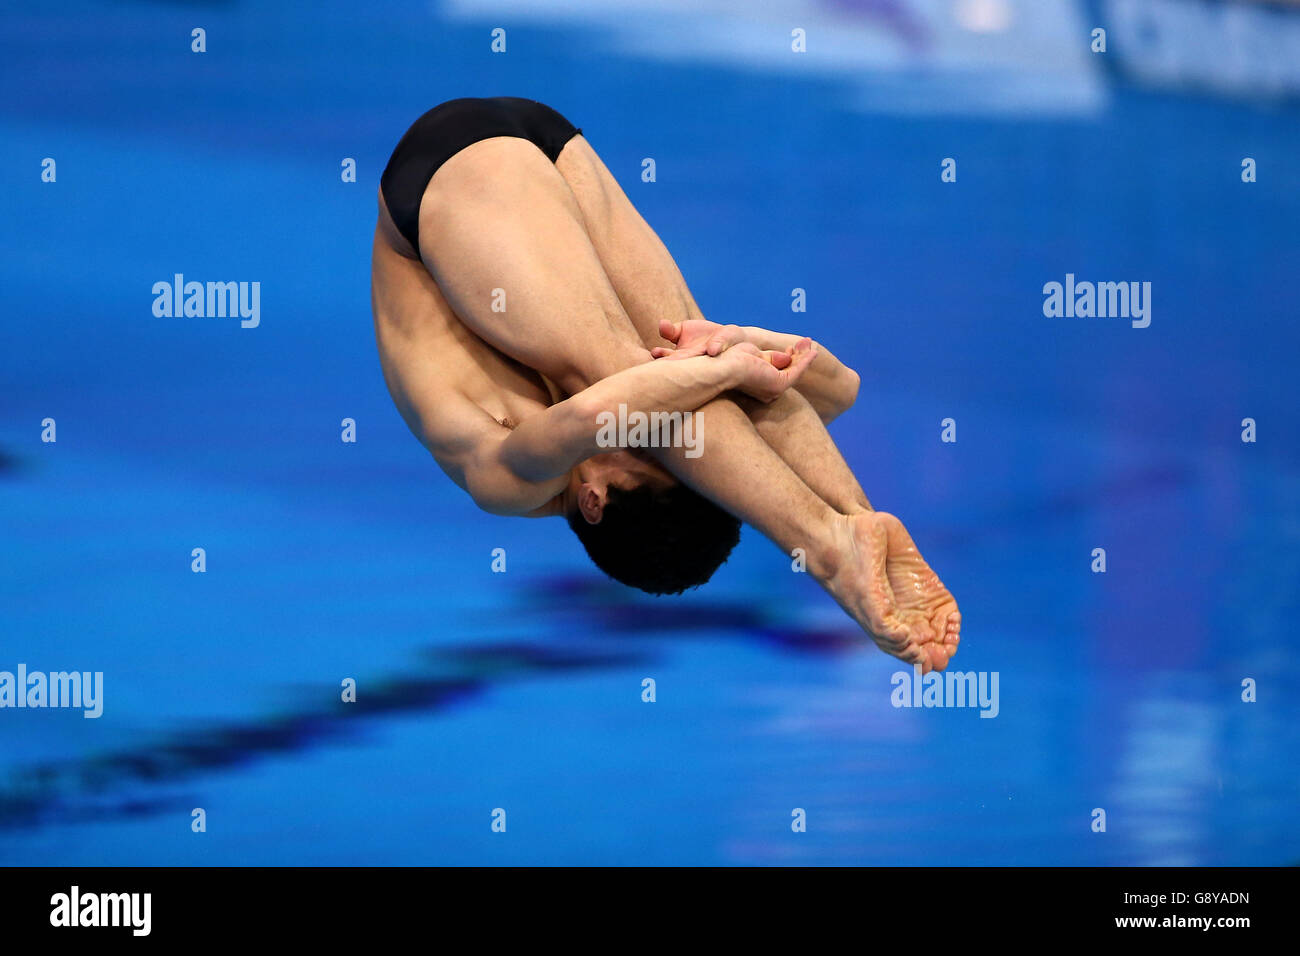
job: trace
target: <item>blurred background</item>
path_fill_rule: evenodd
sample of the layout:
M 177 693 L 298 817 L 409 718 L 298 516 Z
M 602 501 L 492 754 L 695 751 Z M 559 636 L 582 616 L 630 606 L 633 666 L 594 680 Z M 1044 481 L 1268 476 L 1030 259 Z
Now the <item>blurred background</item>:
M 71 3 L 6 7 L 0 39 L 0 282 L 0 669 L 103 671 L 104 717 L 66 710 L 0 710 L 0 861 L 12 864 L 1282 864 L 1300 861 L 1298 664 L 1290 647 L 1300 581 L 1295 294 L 1300 265 L 1300 12 L 1291 4 L 1048 0 L 553 0 L 321 3 Z M 953 668 L 1000 674 L 1000 713 L 891 707 L 891 675 L 898 671 L 781 552 L 752 531 L 709 586 L 679 599 L 653 599 L 601 579 L 562 522 L 488 517 L 440 473 L 393 409 L 378 367 L 368 303 L 377 178 L 402 131 L 436 102 L 464 95 L 524 95 L 560 109 L 585 135 L 675 256 L 706 316 L 814 335 L 863 375 L 859 402 L 831 430 L 876 506 L 898 514 L 962 605 L 965 638 Z M 1078 279 L 1152 282 L 1152 323 L 1044 317 L 1042 285 Z M 154 316 L 154 282 L 260 281 L 261 322 Z M 342 679 L 358 681 L 357 704 L 339 703 Z M 508 811 L 507 834 L 489 830 L 494 807 Z M 190 832 L 193 808 L 207 810 L 207 833 Z M 957 421 L 957 443 L 940 442 L 942 419 Z M 806 289 L 807 313 L 791 313 L 792 289 Z M 506 549 L 507 573 L 491 572 L 492 549 Z M 792 809 L 807 811 L 807 833 L 791 832 Z M 342 419 L 356 420 L 356 444 L 340 441 Z M 943 159 L 956 159 L 957 182 L 940 182 Z M 657 681 L 657 702 L 641 702 L 644 677 Z M 1242 442 L 1242 419 L 1256 420 L 1258 441 Z

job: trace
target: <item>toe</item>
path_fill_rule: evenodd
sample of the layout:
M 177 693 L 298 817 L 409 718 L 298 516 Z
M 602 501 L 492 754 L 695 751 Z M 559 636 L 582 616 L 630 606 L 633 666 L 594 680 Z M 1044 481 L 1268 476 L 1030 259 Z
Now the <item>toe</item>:
M 960 612 L 954 611 L 947 615 L 944 633 L 944 642 L 955 646 L 960 641 Z

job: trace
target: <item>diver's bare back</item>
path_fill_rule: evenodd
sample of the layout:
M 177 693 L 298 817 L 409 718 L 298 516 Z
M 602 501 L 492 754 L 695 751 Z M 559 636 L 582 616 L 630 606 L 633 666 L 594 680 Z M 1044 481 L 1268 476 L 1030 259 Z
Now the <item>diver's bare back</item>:
M 396 231 L 381 192 L 372 259 L 372 304 L 380 359 L 386 381 L 403 418 L 442 468 L 462 489 L 466 487 L 462 465 L 468 447 L 498 431 L 503 435 L 527 418 L 551 406 L 560 396 L 542 375 L 508 357 L 478 337 L 455 315 L 423 262 L 414 254 L 409 242 Z M 435 369 L 432 374 L 409 374 L 423 364 Z M 419 397 L 410 393 L 416 388 L 424 391 Z
M 535 180 L 541 193 L 566 182 L 558 162 L 561 151 L 579 149 L 594 159 L 579 130 L 552 109 L 534 101 L 503 97 L 486 100 L 451 100 L 422 115 L 399 142 L 382 180 L 372 265 L 372 301 L 378 347 L 386 382 L 405 420 L 447 474 L 486 510 L 512 514 L 552 514 L 552 498 L 565 486 L 562 478 L 526 483 L 490 462 L 492 452 L 515 427 L 580 389 L 566 367 L 554 364 L 565 352 L 553 347 L 554 325 L 546 332 L 530 307 L 516 306 L 506 318 L 505 289 L 497 289 L 494 259 L 526 255 L 517 244 L 505 252 L 492 246 L 492 236 L 514 226 L 505 219 L 463 221 L 462 210 L 479 195 L 512 189 L 526 200 Z M 534 207 L 554 208 L 554 204 L 519 202 L 518 212 L 534 235 L 544 235 L 551 263 L 529 263 L 527 285 L 576 282 L 573 271 L 556 267 L 592 255 L 587 235 L 564 231 Z M 439 287 L 438 271 L 460 286 L 474 285 L 475 307 L 482 312 L 484 299 L 494 299 L 490 311 L 503 313 L 509 354 L 479 334 L 452 305 L 453 291 Z M 436 254 L 442 233 L 483 233 L 486 254 L 445 258 Z M 607 341 L 584 341 L 590 352 L 626 365 L 629 327 Z M 470 472 L 493 475 L 491 495 L 476 494 Z M 533 302 L 549 298 L 539 293 L 530 297 Z

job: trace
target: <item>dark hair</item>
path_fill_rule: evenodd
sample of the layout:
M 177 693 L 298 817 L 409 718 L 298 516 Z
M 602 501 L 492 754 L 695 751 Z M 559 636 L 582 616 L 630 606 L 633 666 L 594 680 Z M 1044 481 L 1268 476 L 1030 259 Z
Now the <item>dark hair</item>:
M 677 594 L 706 583 L 740 540 L 740 521 L 687 487 L 677 482 L 665 489 L 642 485 L 630 490 L 609 486 L 601 522 L 591 525 L 577 509 L 566 517 L 569 524 L 584 546 L 593 563 L 613 579 L 652 594 Z

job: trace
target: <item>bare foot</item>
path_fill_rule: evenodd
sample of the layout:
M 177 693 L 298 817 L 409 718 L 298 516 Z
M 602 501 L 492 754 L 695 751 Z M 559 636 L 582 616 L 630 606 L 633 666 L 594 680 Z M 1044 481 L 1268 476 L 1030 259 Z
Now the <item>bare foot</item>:
M 861 625 L 884 651 L 910 663 L 920 663 L 925 673 L 934 669 L 943 670 L 956 650 L 960 639 L 960 613 L 954 598 L 923 559 L 899 518 L 885 512 L 868 512 L 840 518 L 840 564 L 824 584 L 840 606 Z

